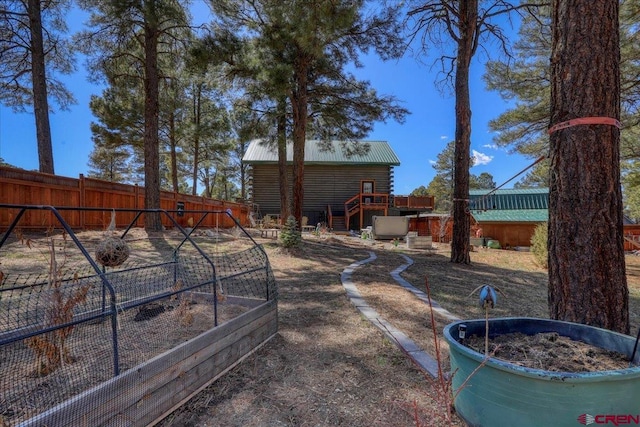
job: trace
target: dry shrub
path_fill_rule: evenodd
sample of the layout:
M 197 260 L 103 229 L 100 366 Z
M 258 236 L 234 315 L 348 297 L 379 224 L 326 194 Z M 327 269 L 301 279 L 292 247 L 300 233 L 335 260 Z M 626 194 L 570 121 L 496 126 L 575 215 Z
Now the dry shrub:
M 180 325 L 185 327 L 190 326 L 193 322 L 193 315 L 189 309 L 191 302 L 187 298 L 182 298 L 176 310 L 176 316 L 178 319 Z
M 175 315 L 177 319 L 179 324 L 184 327 L 189 326 L 193 323 L 193 314 L 190 312 L 189 307 L 191 304 L 191 300 L 187 298 L 186 299 L 184 294 L 174 294 L 171 298 L 171 300 L 175 300 L 180 299 L 180 302 L 175 312 Z M 178 279 L 171 289 L 175 292 L 179 292 L 184 286 L 182 279 Z
M 35 354 L 36 364 L 35 376 L 45 376 L 53 372 L 64 363 L 73 363 L 75 360 L 71 355 L 66 345 L 66 341 L 73 330 L 74 326 L 70 326 L 62 327 L 51 332 L 29 338 L 26 342 L 29 348 L 33 350 Z M 46 317 L 47 319 L 45 328 L 55 327 L 69 323 L 73 320 L 73 310 L 76 305 L 85 301 L 90 286 L 86 285 L 79 288 L 73 292 L 66 299 L 60 289 L 61 283 L 58 279 L 53 285 L 53 291 L 50 306 L 47 311 Z
M 61 270 L 57 265 L 54 238 L 49 238 L 49 254 L 50 258 L 49 271 L 49 282 L 51 291 L 51 296 L 45 317 L 44 328 L 60 327 L 47 333 L 29 338 L 26 342 L 28 347 L 34 351 L 36 363 L 35 376 L 47 376 L 65 363 L 72 363 L 74 360 L 65 343 L 73 330 L 74 326 L 58 327 L 70 323 L 73 319 L 75 306 L 85 301 L 91 285 L 87 285 L 77 288 L 65 297 L 62 289 Z M 74 285 L 78 283 L 77 275 L 73 281 Z M 63 234 L 63 239 L 66 243 L 66 234 Z M 31 247 L 28 240 L 25 245 Z

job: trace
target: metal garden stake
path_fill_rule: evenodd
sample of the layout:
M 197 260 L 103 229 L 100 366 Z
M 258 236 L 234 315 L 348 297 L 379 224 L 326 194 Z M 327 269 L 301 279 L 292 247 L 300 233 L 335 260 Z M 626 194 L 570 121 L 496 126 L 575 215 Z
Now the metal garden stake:
M 492 286 L 486 285 L 481 285 L 473 290 L 470 295 L 471 295 L 480 289 L 479 296 L 479 301 L 480 307 L 484 308 L 485 312 L 485 357 L 488 357 L 489 327 L 488 321 L 489 313 L 489 309 L 494 308 L 497 302 L 497 295 L 496 291 Z

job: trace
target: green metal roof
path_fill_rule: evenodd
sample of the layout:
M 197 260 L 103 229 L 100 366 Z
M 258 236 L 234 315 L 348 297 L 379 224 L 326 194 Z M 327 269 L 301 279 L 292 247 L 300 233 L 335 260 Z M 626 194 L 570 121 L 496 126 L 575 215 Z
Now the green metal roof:
M 480 211 L 472 210 L 471 212 L 474 218 L 480 223 L 485 222 L 548 222 L 548 209 L 523 209 L 521 210 L 494 210 Z
M 346 153 L 343 147 L 347 147 L 352 143 L 345 141 L 333 141 L 329 142 L 330 150 L 322 150 L 320 146 L 320 141 L 314 140 L 307 140 L 305 146 L 305 164 L 348 164 L 383 165 L 400 166 L 400 160 L 386 141 L 359 141 L 360 144 L 365 144 L 369 146 L 369 151 L 365 154 L 352 154 Z M 270 146 L 262 140 L 253 140 L 250 144 L 242 160 L 246 164 L 277 163 L 277 151 L 275 147 Z M 292 143 L 287 143 L 287 162 L 292 162 Z
M 548 212 L 549 188 L 535 188 L 533 189 L 505 189 L 492 191 L 490 190 L 470 190 L 469 195 L 469 205 L 470 211 L 474 218 L 479 222 L 544 222 L 548 221 Z

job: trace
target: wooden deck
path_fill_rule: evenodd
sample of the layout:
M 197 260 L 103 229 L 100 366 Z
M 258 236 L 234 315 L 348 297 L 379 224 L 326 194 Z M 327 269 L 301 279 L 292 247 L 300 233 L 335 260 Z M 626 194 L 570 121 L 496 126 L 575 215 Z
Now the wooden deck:
M 434 196 L 393 196 L 391 205 L 390 202 L 390 195 L 386 193 L 359 193 L 347 200 L 344 205 L 345 219 L 345 224 L 349 224 L 350 218 L 359 214 L 359 223 L 362 227 L 365 211 L 377 211 L 382 212 L 386 217 L 390 207 L 396 208 L 402 211 L 409 211 L 413 212 L 434 210 L 435 204 L 435 200 Z
M 435 206 L 435 200 L 434 196 L 394 196 L 393 201 L 393 207 L 398 208 L 403 208 L 411 210 L 433 210 Z

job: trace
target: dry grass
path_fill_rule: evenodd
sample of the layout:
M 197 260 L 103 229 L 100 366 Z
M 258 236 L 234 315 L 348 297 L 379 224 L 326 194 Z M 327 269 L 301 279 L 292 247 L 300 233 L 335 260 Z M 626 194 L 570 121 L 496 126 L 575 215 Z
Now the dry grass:
M 484 316 L 471 292 L 480 285 L 491 284 L 503 292 L 492 315 L 547 317 L 547 272 L 535 264 L 531 253 L 513 251 L 483 250 L 471 253 L 472 265 L 451 264 L 448 247 L 443 246 L 432 252 L 412 251 L 394 245 L 351 238 L 319 238 L 306 234 L 303 246 L 293 254 L 285 251 L 273 240 L 262 240 L 277 279 L 279 288 L 279 334 L 236 367 L 161 422 L 160 426 L 360 426 L 419 425 L 423 426 L 446 425 L 446 411 L 435 383 L 415 367 L 379 330 L 364 319 L 346 297 L 339 277 L 343 269 L 354 262 L 368 258 L 372 250 L 378 259 L 354 271 L 352 279 L 369 304 L 382 316 L 433 355 L 433 338 L 428 306 L 396 284 L 389 273 L 406 262 L 402 255 L 409 256 L 414 262 L 401 276 L 423 291 L 428 280 L 432 297 L 453 314 L 463 318 L 479 318 Z M 627 256 L 627 264 L 632 332 L 636 333 L 640 320 L 640 257 Z M 447 322 L 436 316 L 437 329 L 439 333 Z
M 305 242 L 304 246 L 293 255 L 286 253 L 277 244 L 269 243 L 265 245 L 279 285 L 279 334 L 239 366 L 220 379 L 162 422 L 163 426 L 314 426 L 324 425 L 361 426 L 415 425 L 446 425 L 443 419 L 444 409 L 438 403 L 439 396 L 432 387 L 432 382 L 407 359 L 381 332 L 362 317 L 346 297 L 340 279 L 342 270 L 355 261 L 367 258 L 370 247 L 344 244 L 340 241 L 329 239 L 322 242 Z M 360 283 L 357 270 L 353 280 Z M 421 308 L 424 316 L 428 313 L 423 304 Z
M 327 238 L 305 237 L 304 247 L 291 256 L 274 243 L 265 244 L 279 284 L 280 330 L 278 336 L 246 360 L 163 421 L 162 426 L 303 426 L 332 425 L 355 426 L 422 425 L 447 425 L 442 399 L 435 382 L 418 371 L 397 348 L 387 341 L 381 332 L 364 320 L 347 300 L 339 276 L 341 271 L 352 262 L 368 258 L 371 250 L 378 256 L 375 261 L 356 270 L 351 278 L 365 299 L 380 315 L 400 329 L 433 355 L 433 339 L 428 307 L 409 292 L 397 285 L 389 273 L 406 262 L 402 253 L 415 261 L 401 276 L 421 290 L 428 279 L 433 298 L 458 317 L 475 318 L 484 316 L 476 302 L 477 295 L 470 296 L 471 291 L 481 284 L 490 284 L 501 289 L 506 297 L 500 296 L 493 316 L 524 316 L 547 317 L 547 272 L 536 265 L 530 252 L 483 250 L 471 253 L 472 265 L 451 264 L 448 247 L 444 246 L 433 252 L 411 251 L 389 244 L 349 238 Z M 632 324 L 636 328 L 640 319 L 640 257 L 628 256 L 628 267 Z M 447 322 L 436 317 L 439 334 Z M 454 419 L 454 425 L 463 424 Z

